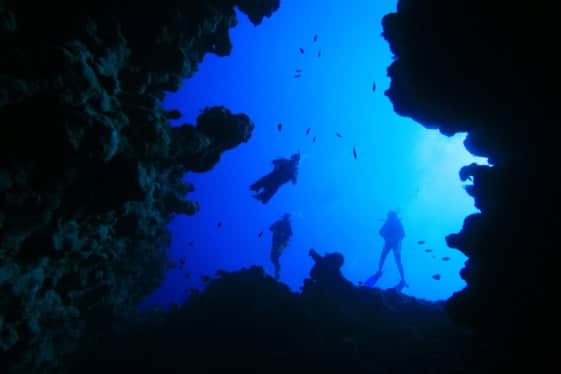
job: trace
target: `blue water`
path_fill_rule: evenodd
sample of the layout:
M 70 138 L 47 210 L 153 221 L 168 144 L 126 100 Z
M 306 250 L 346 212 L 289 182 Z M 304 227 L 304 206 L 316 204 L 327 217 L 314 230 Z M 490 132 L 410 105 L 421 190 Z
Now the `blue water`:
M 404 293 L 429 300 L 444 300 L 466 285 L 458 274 L 466 259 L 463 254 L 446 246 L 444 236 L 460 230 L 465 216 L 477 211 L 458 177 L 458 168 L 471 162 L 486 163 L 485 159 L 471 156 L 463 146 L 464 133 L 448 139 L 436 130 L 427 130 L 411 120 L 395 114 L 390 101 L 383 93 L 389 85 L 386 69 L 393 59 L 387 43 L 382 37 L 381 17 L 395 10 L 396 1 L 355 0 L 350 8 L 345 0 L 285 0 L 274 16 L 255 28 L 243 14 L 238 14 L 239 23 L 231 32 L 233 47 L 232 55 L 224 58 L 207 55 L 193 78 L 186 81 L 180 91 L 167 95 L 164 106 L 181 110 L 184 116 L 174 123 L 193 123 L 203 107 L 223 104 L 235 113 L 243 112 L 249 115 L 256 126 L 250 141 L 224 154 L 214 169 L 207 173 L 186 175 L 185 180 L 194 184 L 197 190 L 187 198 L 200 202 L 201 210 L 195 217 L 178 216 L 169 224 L 173 234 L 170 259 L 186 258 L 184 270 L 170 270 L 161 288 L 148 298 L 144 304 L 179 302 L 186 297 L 188 289 L 205 287 L 200 275 L 213 275 L 217 269 L 236 270 L 256 264 L 262 265 L 271 276 L 274 269 L 269 259 L 271 235 L 267 228 L 285 212 L 292 213 L 293 239 L 281 258 L 281 280 L 297 292 L 313 264 L 307 253 L 312 246 L 320 253 L 339 251 L 345 256 L 344 275 L 353 282 L 363 281 L 375 272 L 383 242 L 378 232 L 389 209 L 397 209 L 405 228 L 402 255 L 409 288 L 403 289 Z M 288 157 L 297 150 L 302 153 L 298 183 L 283 186 L 268 205 L 263 205 L 251 196 L 249 185 L 271 170 L 273 158 Z M 391 253 L 378 287 L 385 288 L 395 285 L 400 279 Z M 297 68 L 304 71 L 299 79 L 292 78 Z M 352 146 L 357 148 L 358 158 L 353 159 Z M 283 124 L 282 132 L 276 129 L 279 122 Z M 431 277 L 438 272 L 440 281 Z M 372 92 L 373 80 L 378 88 Z M 441 261 L 445 255 L 450 261 Z

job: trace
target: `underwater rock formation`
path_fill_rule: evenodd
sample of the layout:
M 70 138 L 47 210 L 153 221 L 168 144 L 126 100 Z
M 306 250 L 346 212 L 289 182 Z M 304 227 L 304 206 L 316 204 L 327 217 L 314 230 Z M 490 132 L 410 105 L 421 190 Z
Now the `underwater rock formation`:
M 174 214 L 196 214 L 198 203 L 184 199 L 194 188 L 183 181 L 185 172 L 209 170 L 218 160 L 221 153 L 249 139 L 253 126 L 247 115 L 234 115 L 224 108 L 210 108 L 200 116 L 196 127 L 187 124 L 171 129 L 168 118 L 178 118 L 177 111 L 165 112 L 160 103 L 165 91 L 175 91 L 185 78 L 193 74 L 205 53 L 227 55 L 231 48 L 228 29 L 236 24 L 235 0 L 135 2 L 87 0 L 79 2 L 70 1 L 42 2 L 23 0 L 1 0 L 0 5 L 0 40 L 2 47 L 0 66 L 0 365 L 2 373 L 7 366 L 27 372 L 42 372 L 56 367 L 61 356 L 74 350 L 84 331 L 92 331 L 89 320 L 125 312 L 161 284 L 166 268 L 170 234 L 166 226 Z M 272 0 L 255 7 L 249 1 L 239 1 L 255 22 L 271 14 L 279 2 Z
M 509 2 L 428 0 L 399 0 L 397 12 L 385 16 L 383 20 L 384 34 L 396 58 L 387 71 L 392 83 L 386 93 L 398 113 L 412 118 L 428 128 L 438 128 L 445 136 L 467 131 L 466 148 L 475 155 L 487 157 L 492 166 L 468 165 L 460 171 L 460 179 L 474 181 L 466 189 L 481 212 L 467 217 L 460 232 L 447 237 L 447 244 L 464 252 L 469 258 L 461 274 L 468 284 L 447 302 L 446 307 L 454 322 L 475 329 L 489 346 L 488 361 L 491 366 L 518 365 L 524 362 L 542 365 L 546 349 L 533 343 L 556 321 L 549 313 L 553 278 L 552 250 L 560 245 L 554 243 L 553 213 L 550 204 L 555 201 L 553 177 L 559 168 L 552 153 L 551 123 L 558 123 L 558 107 L 551 94 L 558 76 L 558 60 L 546 55 L 557 42 L 556 20 L 548 7 Z
M 75 354 L 68 368 L 70 372 L 92 373 L 109 372 L 159 373 L 220 372 L 235 370 L 270 373 L 302 372 L 319 373 L 467 373 L 474 368 L 472 336 L 457 328 L 448 320 L 442 303 L 424 302 L 391 290 L 384 291 L 365 287 L 357 288 L 339 273 L 341 254 L 329 254 L 318 258 L 300 294 L 294 293 L 286 286 L 265 275 L 264 270 L 256 266 L 236 272 L 219 271 L 217 279 L 212 280 L 203 292 L 193 292 L 186 302 L 165 312 L 156 310 L 135 320 L 129 318 L 127 327 L 118 334 L 106 336 L 100 346 L 92 345 Z

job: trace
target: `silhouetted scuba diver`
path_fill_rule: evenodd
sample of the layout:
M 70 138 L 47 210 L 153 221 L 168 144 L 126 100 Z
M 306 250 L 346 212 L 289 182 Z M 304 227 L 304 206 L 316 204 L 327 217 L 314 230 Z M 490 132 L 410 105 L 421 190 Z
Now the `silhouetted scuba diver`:
M 297 153 L 292 155 L 290 159 L 282 158 L 273 160 L 274 170 L 266 175 L 250 186 L 250 189 L 258 193 L 254 197 L 259 200 L 265 205 L 274 195 L 282 185 L 292 181 L 293 184 L 296 184 L 298 169 L 298 165 L 300 158 L 300 154 Z
M 392 250 L 400 274 L 401 280 L 393 289 L 400 291 L 408 285 L 405 280 L 403 266 L 401 260 L 401 243 L 405 235 L 404 228 L 395 211 L 389 211 L 385 222 L 379 231 L 379 233 L 384 239 L 384 244 L 380 258 L 377 273 L 366 281 L 364 285 L 373 286 L 379 279 L 384 271 L 382 271 L 385 260 L 390 250 Z
M 273 233 L 272 237 L 271 260 L 275 268 L 275 279 L 278 280 L 280 276 L 280 265 L 279 260 L 282 253 L 286 247 L 292 235 L 292 230 L 290 220 L 290 214 L 286 213 L 283 217 L 272 224 L 269 229 Z

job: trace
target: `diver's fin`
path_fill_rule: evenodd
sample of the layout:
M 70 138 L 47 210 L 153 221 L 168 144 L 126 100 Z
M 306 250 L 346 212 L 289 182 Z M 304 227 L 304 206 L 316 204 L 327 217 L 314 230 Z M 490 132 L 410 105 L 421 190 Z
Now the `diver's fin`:
M 378 271 L 378 272 L 366 280 L 364 284 L 366 286 L 371 287 L 375 285 L 383 273 L 382 271 Z

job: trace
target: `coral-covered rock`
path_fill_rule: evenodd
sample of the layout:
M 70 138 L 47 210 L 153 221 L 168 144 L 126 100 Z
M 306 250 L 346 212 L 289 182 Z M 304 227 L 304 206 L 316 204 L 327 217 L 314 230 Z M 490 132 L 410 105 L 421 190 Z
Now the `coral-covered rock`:
M 177 132 L 169 126 L 169 119 L 178 117 L 174 111 L 165 111 L 160 103 L 165 91 L 177 89 L 183 80 L 195 72 L 205 53 L 228 54 L 231 49 L 228 29 L 236 24 L 235 3 L 229 0 L 163 1 L 159 2 L 83 1 L 40 2 L 25 0 L 1 0 L 0 5 L 0 39 L 2 46 L 0 65 L 0 261 L 0 367 L 10 366 L 28 372 L 41 372 L 57 368 L 60 358 L 73 350 L 85 331 L 91 336 L 101 335 L 110 324 L 90 328 L 92 316 L 112 316 L 134 306 L 160 284 L 168 264 L 166 253 L 170 240 L 167 225 L 174 214 L 195 214 L 199 208 L 197 203 L 185 199 L 194 188 L 183 181 L 185 171 L 212 169 L 222 152 L 248 140 L 253 126 L 247 116 L 231 114 L 223 108 L 209 109 L 198 129 L 173 138 Z M 245 7 L 254 21 L 270 15 L 276 7 L 254 5 Z
M 218 161 L 221 153 L 234 147 L 243 142 L 247 142 L 251 136 L 254 125 L 247 115 L 243 114 L 234 115 L 227 109 L 223 107 L 214 107 L 204 109 L 197 119 L 197 124 L 195 128 L 193 126 L 185 124 L 181 126 L 172 128 L 173 138 L 172 151 L 180 164 L 190 171 L 201 172 L 210 170 Z
M 255 25 L 260 24 L 265 16 L 270 17 L 274 11 L 278 9 L 280 5 L 280 0 L 233 0 L 239 8 L 243 13 L 247 14 L 251 22 Z

